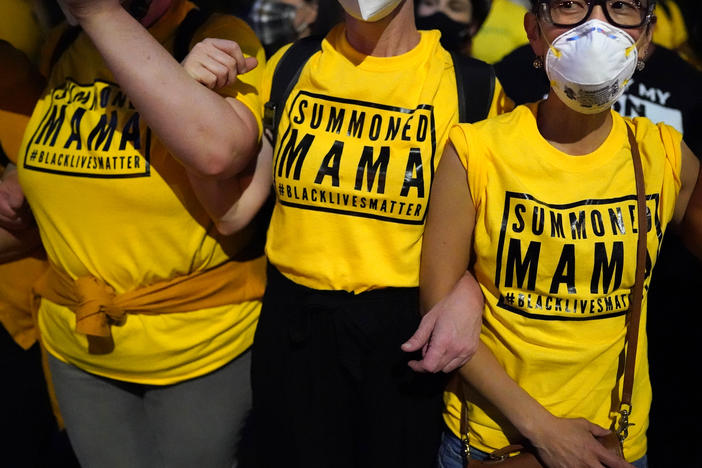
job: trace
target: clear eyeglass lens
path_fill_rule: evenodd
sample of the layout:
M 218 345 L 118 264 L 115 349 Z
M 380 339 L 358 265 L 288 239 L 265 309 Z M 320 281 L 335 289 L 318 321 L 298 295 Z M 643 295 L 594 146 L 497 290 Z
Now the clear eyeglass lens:
M 644 19 L 647 10 L 648 2 L 641 0 L 607 0 L 603 2 L 611 20 L 618 25 L 623 26 L 639 26 Z M 589 2 L 585 0 L 551 0 L 549 3 L 550 12 L 553 23 L 564 25 L 573 25 L 585 20 L 590 10 Z

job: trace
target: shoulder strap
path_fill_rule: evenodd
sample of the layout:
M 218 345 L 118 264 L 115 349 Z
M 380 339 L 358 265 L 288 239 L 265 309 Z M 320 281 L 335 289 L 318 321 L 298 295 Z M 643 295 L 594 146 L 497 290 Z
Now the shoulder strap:
M 180 63 L 186 57 L 190 50 L 190 44 L 197 30 L 211 17 L 212 13 L 198 8 L 193 8 L 188 13 L 184 19 L 177 28 L 174 43 L 173 57 Z
M 288 97 L 299 78 L 301 71 L 311 56 L 320 50 L 322 38 L 318 36 L 311 36 L 295 41 L 282 56 L 275 69 L 272 79 L 270 96 L 265 105 L 263 120 L 264 133 L 271 145 L 275 145 L 278 124 Z
M 63 54 L 77 38 L 82 31 L 82 28 L 78 26 L 68 26 L 61 34 L 51 55 L 49 62 L 49 69 L 50 71 L 59 60 Z
M 466 123 L 472 123 L 485 119 L 489 112 L 493 99 L 495 87 L 495 71 L 491 65 L 476 59 L 452 52 L 452 56 L 456 78 L 459 113 L 459 122 Z
M 619 412 L 620 416 L 619 427 L 617 431 L 620 440 L 624 440 L 628 435 L 628 428 L 631 424 L 628 419 L 631 413 L 633 389 L 641 311 L 644 287 L 647 246 L 646 242 L 648 223 L 646 208 L 645 184 L 640 153 L 636 139 L 631 127 L 627 123 L 627 130 L 631 151 L 635 177 L 637 204 L 637 218 L 638 230 L 635 283 L 631 293 L 630 306 L 628 316 L 628 322 L 622 394 Z

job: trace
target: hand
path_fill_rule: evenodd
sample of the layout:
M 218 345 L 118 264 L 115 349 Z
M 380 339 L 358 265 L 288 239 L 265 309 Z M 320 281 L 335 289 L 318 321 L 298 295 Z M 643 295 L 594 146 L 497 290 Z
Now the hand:
M 539 424 L 539 433 L 529 438 L 531 443 L 537 450 L 539 456 L 546 466 L 550 468 L 634 468 L 631 464 L 619 458 L 599 443 L 595 437 L 608 435 L 609 431 L 582 418 L 574 419 L 559 418 L 551 416 L 551 421 L 547 424 Z
M 196 44 L 183 61 L 182 65 L 191 77 L 209 88 L 215 90 L 230 85 L 235 82 L 237 76 L 255 68 L 258 63 L 255 57 L 245 57 L 237 43 L 229 40 L 213 38 L 208 38 Z
M 26 201 L 21 187 L 19 184 L 16 167 L 10 165 L 6 169 L 0 182 L 0 226 L 9 230 L 18 230 L 25 229 L 32 226 L 34 222 L 32 214 Z
M 423 359 L 419 361 L 409 361 L 409 365 L 415 372 L 450 372 L 462 366 L 474 355 L 478 346 L 484 303 L 483 294 L 471 273 L 466 272 L 456 284 L 451 292 L 424 315 L 416 332 L 401 348 L 404 352 L 414 352 L 422 348 Z

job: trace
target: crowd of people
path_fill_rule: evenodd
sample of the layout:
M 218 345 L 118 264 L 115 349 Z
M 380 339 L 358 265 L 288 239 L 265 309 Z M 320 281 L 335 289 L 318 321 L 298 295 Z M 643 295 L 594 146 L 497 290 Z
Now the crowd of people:
M 697 466 L 700 455 L 669 452 L 673 442 L 693 446 L 697 409 L 679 398 L 688 383 L 697 327 L 695 292 L 702 284 L 702 182 L 698 182 L 702 116 L 702 6 L 670 0 L 258 0 L 242 2 L 169 0 L 6 0 L 0 8 L 0 244 L 0 341 L 10 439 L 3 454 L 10 466 L 157 467 L 462 467 L 489 460 L 509 446 L 549 467 Z M 622 450 L 619 455 L 602 445 L 609 437 Z

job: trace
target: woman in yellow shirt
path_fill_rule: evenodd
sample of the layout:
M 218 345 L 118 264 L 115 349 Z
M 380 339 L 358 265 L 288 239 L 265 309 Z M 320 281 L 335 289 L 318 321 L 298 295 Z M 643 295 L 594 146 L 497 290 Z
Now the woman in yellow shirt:
M 649 224 L 646 237 L 647 255 L 646 286 L 668 223 L 682 225 L 700 256 L 702 189 L 694 191 L 699 169 L 698 161 L 673 128 L 641 118 L 625 119 L 610 109 L 630 79 L 649 42 L 655 1 L 632 2 L 534 0 L 524 23 L 533 49 L 549 75 L 552 90 L 545 101 L 518 107 L 511 113 L 475 124 L 454 126 L 433 188 L 422 254 L 420 285 L 423 306 L 428 309 L 448 294 L 469 266 L 485 296 L 481 342 L 475 357 L 459 370 L 468 385 L 463 399 L 456 382 L 445 395 L 447 427 L 440 457 L 441 467 L 463 467 L 460 421 L 462 405 L 466 405 L 471 458 L 478 458 L 527 438 L 547 467 L 632 466 L 608 452 L 595 438 L 616 427 L 612 393 L 621 385 L 618 366 L 626 335 L 626 315 L 636 270 L 636 193 L 629 130 L 640 151 Z M 646 467 L 646 433 L 651 396 L 646 349 L 646 299 L 644 293 L 630 422 L 634 423 L 623 443 L 624 457 L 638 467 Z
M 250 352 L 265 281 L 265 262 L 261 249 L 254 249 L 255 230 L 251 227 L 232 237 L 220 236 L 197 198 L 199 185 L 212 185 L 223 179 L 239 181 L 258 145 L 259 127 L 256 59 L 264 59 L 261 45 L 243 21 L 227 15 L 199 16 L 195 4 L 186 0 L 68 0 L 60 2 L 74 28 L 61 26 L 46 85 L 30 118 L 17 161 L 20 184 L 33 212 L 51 268 L 34 287 L 41 340 L 49 355 L 51 374 L 68 435 L 82 466 L 235 466 L 237 443 L 251 405 Z M 237 40 L 236 58 L 218 62 L 217 45 L 224 39 Z M 213 80 L 206 67 L 234 67 L 225 80 Z M 187 54 L 184 67 L 173 57 Z M 222 88 L 219 95 L 201 84 Z M 206 42 L 190 51 L 191 45 L 207 38 Z

